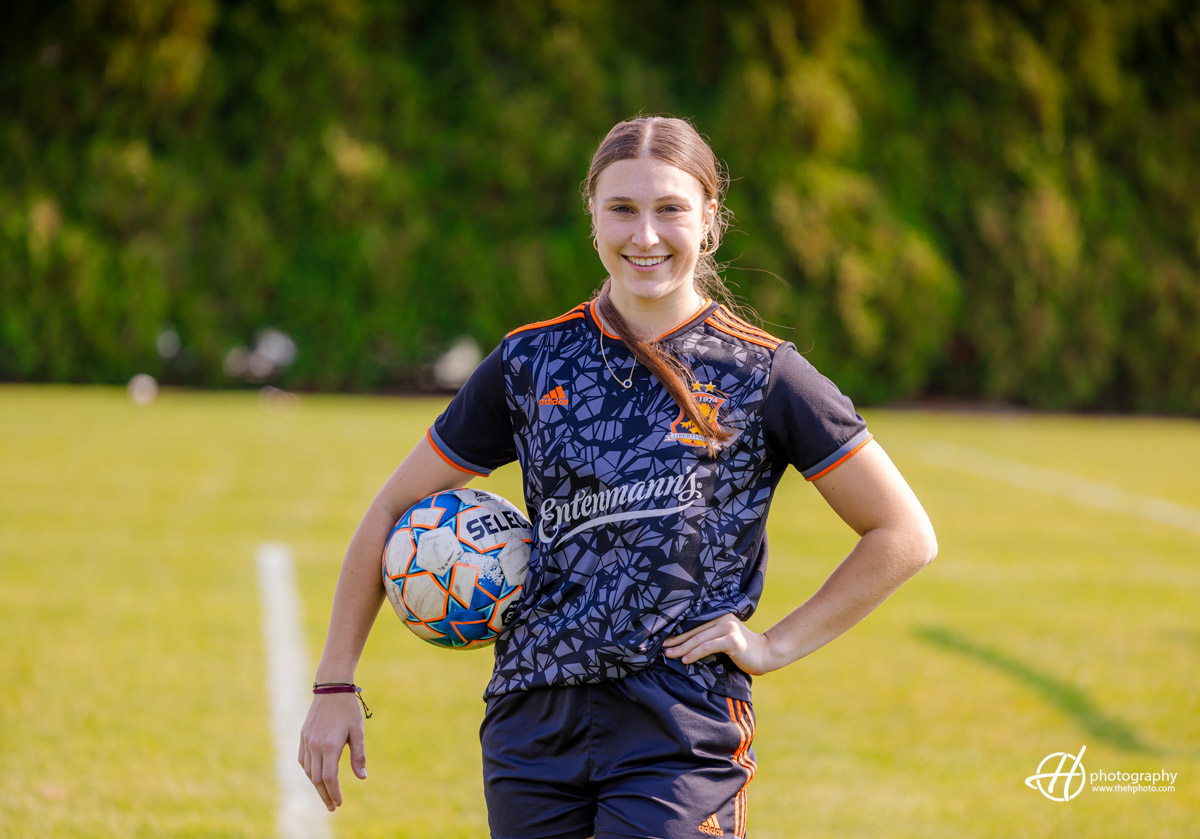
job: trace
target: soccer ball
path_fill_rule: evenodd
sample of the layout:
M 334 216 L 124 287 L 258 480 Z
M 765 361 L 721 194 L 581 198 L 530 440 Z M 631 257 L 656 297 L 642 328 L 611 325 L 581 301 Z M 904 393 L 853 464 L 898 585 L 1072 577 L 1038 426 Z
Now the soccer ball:
M 531 524 L 510 502 L 494 494 L 466 488 L 436 493 L 418 502 L 400 518 L 392 530 L 383 553 L 383 578 L 389 601 L 406 626 L 421 639 L 439 646 L 460 649 L 492 644 L 505 627 L 524 590 L 532 539 Z

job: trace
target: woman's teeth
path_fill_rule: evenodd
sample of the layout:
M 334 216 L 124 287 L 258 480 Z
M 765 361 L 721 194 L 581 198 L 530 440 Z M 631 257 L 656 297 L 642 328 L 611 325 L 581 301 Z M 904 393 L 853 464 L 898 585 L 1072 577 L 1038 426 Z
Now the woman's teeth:
M 669 256 L 640 257 L 626 256 L 626 258 L 635 265 L 642 267 L 649 267 L 660 264 L 669 258 Z

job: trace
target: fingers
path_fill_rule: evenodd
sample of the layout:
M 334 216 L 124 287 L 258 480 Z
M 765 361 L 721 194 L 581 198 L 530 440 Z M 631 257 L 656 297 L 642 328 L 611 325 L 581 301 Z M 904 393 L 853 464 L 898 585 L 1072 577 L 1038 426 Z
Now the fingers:
M 731 652 L 722 645 L 722 639 L 732 640 L 740 637 L 739 630 L 745 627 L 733 614 L 725 614 L 678 635 L 667 639 L 664 643 L 667 657 L 680 658 L 689 664 L 706 656 L 718 652 Z
M 338 775 L 341 753 L 348 743 L 351 748 L 351 760 L 356 776 L 366 778 L 364 734 L 361 715 L 356 703 L 341 703 L 342 707 L 335 703 L 314 703 L 301 733 L 298 761 L 328 810 L 333 811 L 343 803 Z
M 704 624 L 679 635 L 670 637 L 665 640 L 664 647 L 670 648 L 675 647 L 685 642 L 696 635 L 696 634 L 709 626 L 709 624 Z
M 328 810 L 332 811 L 335 806 L 322 780 L 322 758 L 320 752 L 314 748 L 308 748 L 304 769 Z
M 338 765 L 342 748 L 338 748 L 335 753 L 331 754 L 327 752 L 321 758 L 319 776 L 321 782 L 314 784 L 326 805 L 328 810 L 332 811 L 342 804 L 342 800 L 338 778 Z
M 667 657 L 691 664 L 719 653 L 726 653 L 737 667 L 753 675 L 759 675 L 773 668 L 762 637 L 752 631 L 735 615 L 726 614 L 693 629 L 667 640 L 664 644 L 664 652 Z
M 675 647 L 714 627 L 719 625 L 729 619 L 735 619 L 732 615 L 726 614 L 718 617 L 678 635 L 668 638 L 664 643 L 665 648 Z
M 680 658 L 684 663 L 691 664 L 710 655 L 723 652 L 733 656 L 745 649 L 745 644 L 741 636 L 724 625 L 709 628 L 697 633 L 666 651 L 666 655 L 672 658 Z
M 327 809 L 332 812 L 336 807 L 341 805 L 342 801 L 337 775 L 341 749 L 331 752 L 325 751 L 319 748 L 311 747 L 308 753 L 308 759 L 305 770 L 316 791 L 320 796 Z
M 351 729 L 349 744 L 350 742 L 351 766 L 357 778 L 363 779 L 367 778 L 366 763 L 365 740 L 363 728 L 359 726 Z

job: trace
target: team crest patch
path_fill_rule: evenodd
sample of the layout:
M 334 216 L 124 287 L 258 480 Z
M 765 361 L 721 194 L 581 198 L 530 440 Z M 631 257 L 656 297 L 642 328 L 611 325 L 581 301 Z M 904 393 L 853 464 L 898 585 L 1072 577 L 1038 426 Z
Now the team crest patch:
M 707 419 L 719 422 L 719 409 L 727 401 L 725 396 L 714 392 L 716 387 L 712 384 L 697 384 L 693 385 L 693 396 L 703 416 Z M 698 428 L 681 409 L 679 416 L 672 424 L 671 430 L 665 437 L 666 441 L 673 441 L 696 447 L 706 446 L 707 439 L 700 434 Z

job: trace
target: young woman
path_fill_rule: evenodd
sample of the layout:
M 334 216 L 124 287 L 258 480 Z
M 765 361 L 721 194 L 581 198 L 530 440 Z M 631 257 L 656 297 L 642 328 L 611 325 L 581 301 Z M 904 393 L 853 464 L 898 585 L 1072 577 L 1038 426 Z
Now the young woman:
M 383 598 L 379 559 L 392 524 L 417 500 L 519 459 L 535 534 L 526 593 L 505 634 L 498 640 L 481 737 L 489 821 L 495 839 L 746 836 L 746 787 L 755 771 L 750 676 L 768 673 L 808 655 L 854 625 L 936 555 L 934 534 L 923 508 L 848 400 L 788 344 L 741 319 L 718 301 L 722 290 L 713 257 L 724 227 L 723 179 L 714 153 L 687 121 L 652 116 L 619 123 L 594 155 L 586 186 L 596 250 L 609 276 L 597 297 L 557 318 L 516 329 L 493 351 L 378 493 L 352 540 L 339 578 L 317 683 L 352 683 L 356 665 Z M 774 489 L 790 463 L 808 479 L 860 539 L 816 594 L 762 634 L 745 626 L 762 592 L 766 560 L 765 518 Z M 363 721 L 353 694 L 316 695 L 302 732 L 299 760 L 330 810 L 342 804 L 337 765 L 347 743 L 356 776 L 366 776 Z

